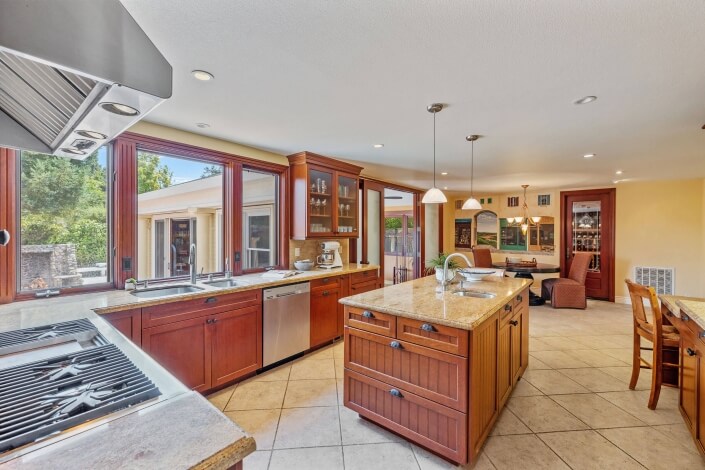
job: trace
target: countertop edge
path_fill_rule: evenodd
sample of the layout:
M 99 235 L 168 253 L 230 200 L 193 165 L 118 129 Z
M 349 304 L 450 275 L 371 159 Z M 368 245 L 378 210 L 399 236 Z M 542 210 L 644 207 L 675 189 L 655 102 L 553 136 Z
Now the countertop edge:
M 701 329 L 705 330 L 705 302 L 701 300 L 676 299 L 676 305 L 686 313 Z M 696 311 L 695 308 L 700 309 L 700 311 Z

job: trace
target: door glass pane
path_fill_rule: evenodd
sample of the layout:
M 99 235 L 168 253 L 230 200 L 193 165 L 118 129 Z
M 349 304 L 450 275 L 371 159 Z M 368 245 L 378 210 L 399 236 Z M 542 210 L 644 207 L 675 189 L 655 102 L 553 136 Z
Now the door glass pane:
M 138 237 L 137 276 L 139 280 L 184 276 L 190 273 L 189 253 L 191 245 L 195 245 L 196 260 L 194 268 L 199 275 L 223 271 L 223 257 L 218 248 L 222 243 L 223 237 L 222 224 L 217 223 L 223 208 L 223 165 L 200 160 L 139 151 L 137 156 L 138 210 Z
M 381 265 L 380 236 L 380 214 L 381 192 L 367 189 L 367 213 L 366 228 L 367 250 L 367 261 L 372 264 Z
M 334 208 L 332 208 L 333 203 L 332 192 L 332 173 L 325 172 L 312 169 L 309 172 L 309 188 L 310 186 L 309 214 L 310 232 L 314 233 L 319 232 L 333 232 L 333 220 L 332 216 Z
M 278 235 L 278 176 L 270 173 L 244 170 L 242 183 L 243 191 L 243 247 L 242 266 L 243 270 L 262 268 L 278 265 L 277 257 L 279 240 Z
M 385 283 L 392 284 L 414 280 L 415 262 L 417 256 L 415 243 L 416 237 L 416 230 L 414 216 L 413 194 L 406 192 L 390 189 L 384 189 L 384 207 L 385 235 L 384 239 L 385 269 Z
M 602 223 L 601 216 L 601 202 L 599 201 L 588 201 L 574 202 L 572 206 L 572 246 L 573 254 L 577 252 L 589 252 L 593 254 L 589 269 L 591 272 L 599 272 L 601 268 L 601 227 Z
M 340 176 L 338 179 L 338 231 L 344 233 L 357 232 L 357 215 L 356 204 L 358 192 L 357 189 L 357 179 Z
M 20 155 L 20 250 L 18 268 L 19 291 L 76 287 L 109 282 L 108 251 L 108 217 L 107 148 L 101 147 L 83 160 L 73 159 L 24 151 Z

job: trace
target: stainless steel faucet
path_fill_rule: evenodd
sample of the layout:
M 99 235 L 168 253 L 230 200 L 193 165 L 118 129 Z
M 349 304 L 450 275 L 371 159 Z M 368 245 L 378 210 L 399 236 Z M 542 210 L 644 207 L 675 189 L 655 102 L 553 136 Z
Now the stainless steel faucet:
M 190 280 L 191 284 L 197 284 L 196 257 L 196 244 L 192 243 L 190 246 L 189 256 L 190 274 Z
M 450 259 L 456 257 L 460 257 L 465 260 L 466 264 L 467 262 L 468 267 L 472 267 L 473 265 L 465 255 L 461 253 L 452 253 L 447 256 L 444 263 L 443 272 L 443 284 L 445 285 L 447 281 L 447 276 L 448 266 Z
M 231 273 L 229 265 L 229 259 L 227 256 L 225 259 L 225 264 L 224 277 L 227 279 L 231 278 L 232 273 Z

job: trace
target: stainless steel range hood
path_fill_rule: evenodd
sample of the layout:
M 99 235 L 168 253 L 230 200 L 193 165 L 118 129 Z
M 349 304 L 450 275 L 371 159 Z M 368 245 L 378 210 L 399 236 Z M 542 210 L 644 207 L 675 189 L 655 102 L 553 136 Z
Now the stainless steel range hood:
M 0 146 L 22 149 L 82 159 L 143 117 L 172 93 L 172 69 L 170 65 L 118 0 L 0 0 Z

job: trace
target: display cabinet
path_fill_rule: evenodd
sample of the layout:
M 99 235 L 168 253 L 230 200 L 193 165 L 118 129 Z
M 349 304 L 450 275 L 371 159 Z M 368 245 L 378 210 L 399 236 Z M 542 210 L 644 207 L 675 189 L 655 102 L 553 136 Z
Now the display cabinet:
M 309 152 L 301 152 L 288 157 L 290 165 L 291 215 L 291 226 L 292 238 L 299 240 L 313 238 L 347 237 L 356 238 L 359 232 L 359 206 L 358 195 L 359 177 L 362 167 L 350 164 Z

